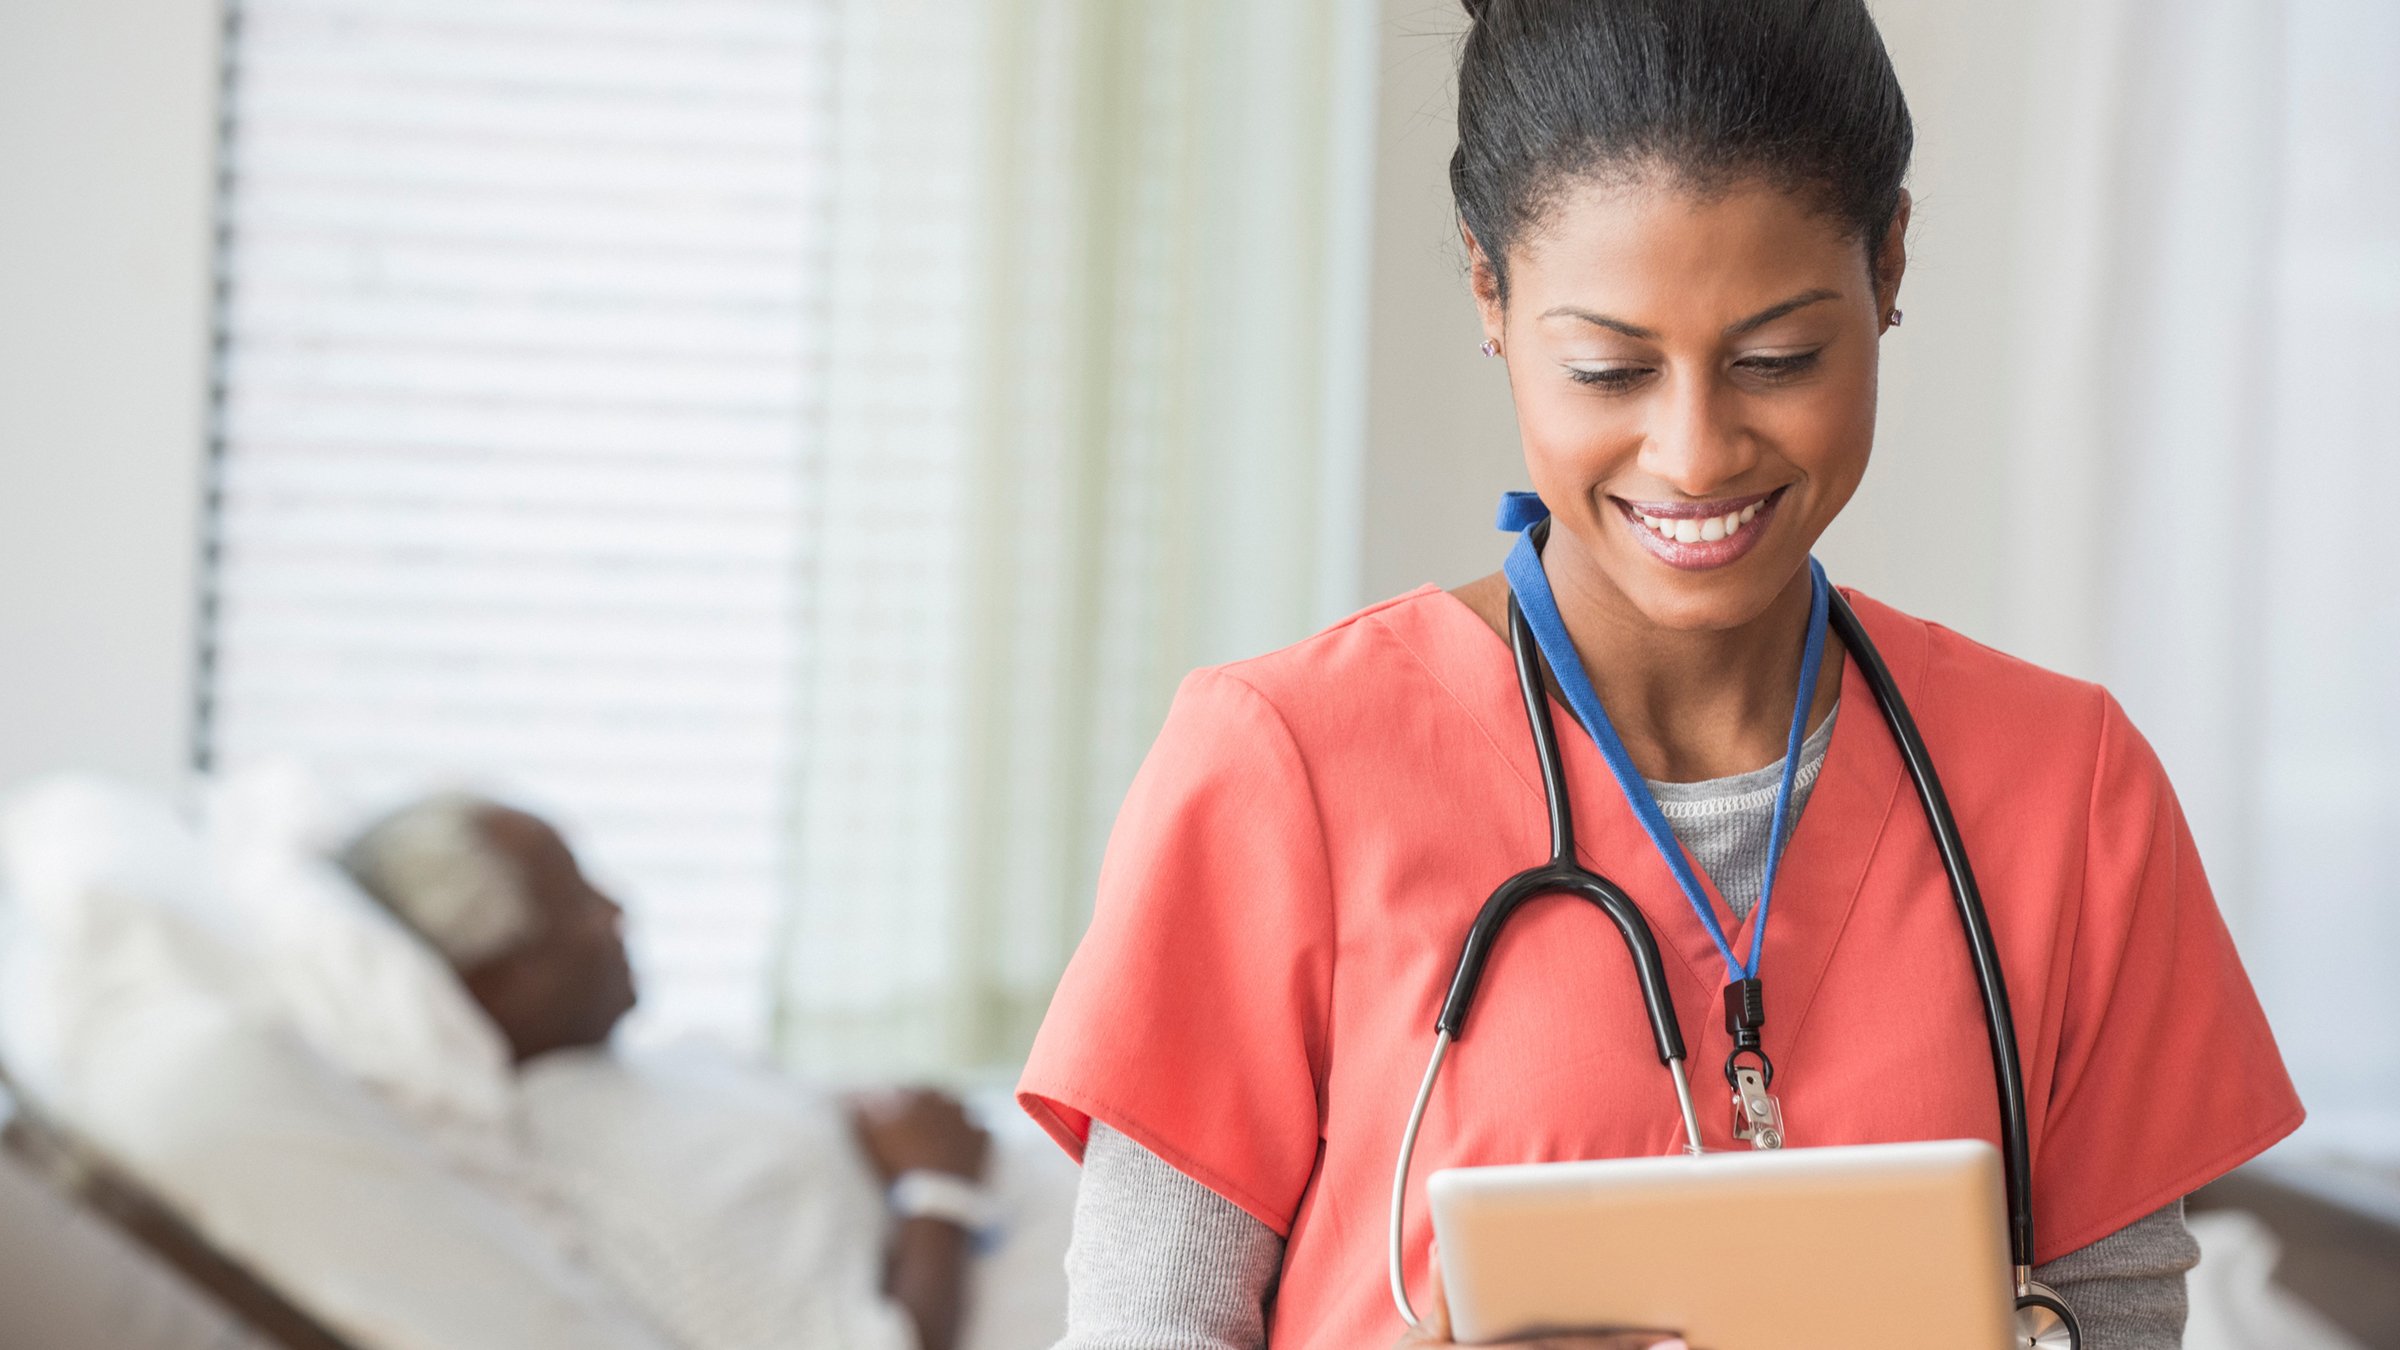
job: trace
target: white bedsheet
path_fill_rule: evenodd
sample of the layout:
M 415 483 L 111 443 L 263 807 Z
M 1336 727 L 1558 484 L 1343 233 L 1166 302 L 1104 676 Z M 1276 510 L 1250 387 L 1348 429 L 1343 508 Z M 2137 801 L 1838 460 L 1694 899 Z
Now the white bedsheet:
M 760 1350 L 798 1346 L 905 1350 L 915 1339 L 898 1310 L 879 1295 L 888 1222 L 878 1186 L 854 1144 L 840 1101 L 787 1075 L 742 1064 L 703 1045 L 684 1045 L 629 1058 L 602 1051 L 561 1052 L 532 1062 L 521 1075 L 520 1112 L 528 1155 L 577 1216 L 592 1261 L 682 1342 L 706 1350 Z M 996 1133 L 990 1181 L 1006 1212 L 996 1246 L 977 1258 L 970 1276 L 962 1350 L 1045 1350 L 1063 1334 L 1063 1258 L 1076 1169 L 1039 1131 L 1002 1121 Z

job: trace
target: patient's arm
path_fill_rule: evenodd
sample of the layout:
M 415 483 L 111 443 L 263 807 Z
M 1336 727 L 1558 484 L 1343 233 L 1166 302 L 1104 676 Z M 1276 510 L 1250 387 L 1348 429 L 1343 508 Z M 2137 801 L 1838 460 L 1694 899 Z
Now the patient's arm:
M 852 1100 L 853 1117 L 863 1147 L 887 1184 L 905 1173 L 922 1170 L 947 1173 L 973 1181 L 981 1178 L 989 1148 L 989 1136 L 971 1121 L 956 1100 L 938 1092 L 908 1090 L 863 1095 Z M 971 1234 L 952 1223 L 929 1217 L 905 1220 L 895 1232 L 887 1266 L 886 1293 L 909 1313 L 924 1350 L 954 1350 L 963 1316 L 963 1293 Z
M 971 1237 L 965 1230 L 939 1219 L 919 1218 L 905 1221 L 896 1232 L 890 1258 L 886 1293 L 906 1310 L 916 1326 L 923 1350 L 954 1350 L 964 1311 L 962 1293 Z

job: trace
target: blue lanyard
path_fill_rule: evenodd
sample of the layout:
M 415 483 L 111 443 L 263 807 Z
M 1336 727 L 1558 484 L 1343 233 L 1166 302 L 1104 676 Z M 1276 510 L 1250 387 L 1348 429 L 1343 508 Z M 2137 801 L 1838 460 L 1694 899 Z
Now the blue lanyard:
M 1790 801 L 1823 652 L 1828 623 L 1829 585 L 1822 567 L 1811 557 L 1811 604 L 1797 696 L 1792 715 L 1748 960 L 1737 959 L 1689 859 L 1610 721 L 1567 633 L 1533 539 L 1534 527 L 1549 514 L 1535 493 L 1506 493 L 1499 512 L 1499 528 L 1520 533 L 1503 568 L 1538 644 L 1569 706 L 1592 737 L 1630 806 L 1726 963 L 1729 984 L 1757 979 L 1769 906 L 1790 824 Z

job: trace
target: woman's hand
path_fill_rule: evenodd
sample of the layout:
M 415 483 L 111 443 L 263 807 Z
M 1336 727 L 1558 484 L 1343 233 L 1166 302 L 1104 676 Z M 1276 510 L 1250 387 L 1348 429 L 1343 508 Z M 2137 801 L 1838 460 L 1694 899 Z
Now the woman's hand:
M 1640 1332 L 1585 1335 L 1558 1335 L 1505 1343 L 1525 1350 L 1690 1350 L 1685 1341 L 1675 1334 L 1659 1332 Z M 1401 1339 L 1394 1350 L 1407 1350 L 1411 1347 L 1449 1347 L 1457 1344 L 1451 1340 L 1445 1293 L 1437 1278 L 1431 1306 L 1423 1313 L 1419 1326 Z

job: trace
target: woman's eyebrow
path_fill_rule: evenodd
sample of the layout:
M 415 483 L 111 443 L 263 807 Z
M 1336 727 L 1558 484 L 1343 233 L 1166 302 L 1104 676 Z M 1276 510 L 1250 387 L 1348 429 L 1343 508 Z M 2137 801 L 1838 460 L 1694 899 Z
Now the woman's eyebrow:
M 1805 307 L 1827 300 L 1839 298 L 1838 293 L 1829 289 L 1817 288 L 1792 297 L 1727 327 L 1723 332 L 1724 336 L 1733 337 L 1739 336 Z
M 1595 325 L 1610 329 L 1639 340 L 1655 340 L 1658 335 L 1652 330 L 1618 319 L 1574 306 L 1558 306 L 1544 312 L 1539 318 L 1567 317 L 1576 318 Z
M 1833 290 L 1818 288 L 1789 298 L 1728 326 L 1723 331 L 1723 337 L 1737 337 L 1807 306 L 1840 296 Z M 1658 334 L 1653 330 L 1616 318 L 1574 306 L 1558 306 L 1544 312 L 1540 318 L 1565 317 L 1575 318 L 1641 340 L 1656 340 Z

